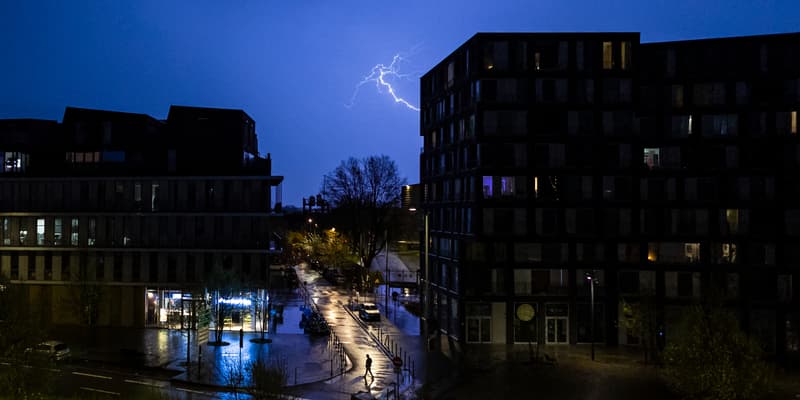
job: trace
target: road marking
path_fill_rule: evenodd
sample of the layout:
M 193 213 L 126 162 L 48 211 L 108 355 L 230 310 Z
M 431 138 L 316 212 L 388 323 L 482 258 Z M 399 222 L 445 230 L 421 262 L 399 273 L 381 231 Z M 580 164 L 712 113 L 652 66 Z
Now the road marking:
M 99 389 L 92 388 L 86 387 L 80 387 L 80 389 L 84 390 L 89 391 L 106 394 L 116 396 L 120 396 L 120 393 L 116 392 L 107 391 Z
M 205 392 L 197 391 L 189 389 L 181 388 L 180 387 L 175 389 L 178 390 L 193 393 L 197 394 L 201 394 L 206 395 L 206 393 Z
M 101 379 L 105 379 L 109 380 L 114 379 L 111 377 L 98 375 L 86 373 L 76 372 L 72 372 L 72 374 L 90 377 Z
M 7 366 L 9 366 L 12 364 L 5 362 L 0 362 L 0 364 Z
M 144 385 L 153 387 L 157 387 L 161 388 L 166 386 L 166 383 L 164 382 L 153 383 L 149 382 L 130 380 L 127 379 L 123 381 L 127 383 L 128 383 Z

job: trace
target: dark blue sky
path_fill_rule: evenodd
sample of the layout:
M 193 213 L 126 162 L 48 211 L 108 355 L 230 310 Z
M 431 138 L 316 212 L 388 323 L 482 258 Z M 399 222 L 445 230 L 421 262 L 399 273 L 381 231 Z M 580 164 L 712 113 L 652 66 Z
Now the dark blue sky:
M 471 0 L 377 1 L 309 0 L 155 1 L 5 0 L 0 3 L 0 118 L 41 118 L 61 120 L 65 105 L 143 113 L 164 119 L 171 104 L 245 109 L 256 121 L 261 153 L 272 152 L 274 175 L 284 175 L 283 203 L 299 205 L 302 197 L 319 192 L 322 176 L 347 157 L 386 154 L 396 160 L 410 183 L 418 181 L 419 115 L 369 86 L 363 86 L 353 106 L 347 109 L 356 84 L 378 63 L 388 64 L 397 52 L 410 52 L 401 72 L 421 75 L 478 31 L 640 31 L 643 42 L 800 31 L 800 3 L 796 0 L 635 0 L 597 1 Z M 418 78 L 396 82 L 396 92 L 417 106 L 419 98 Z

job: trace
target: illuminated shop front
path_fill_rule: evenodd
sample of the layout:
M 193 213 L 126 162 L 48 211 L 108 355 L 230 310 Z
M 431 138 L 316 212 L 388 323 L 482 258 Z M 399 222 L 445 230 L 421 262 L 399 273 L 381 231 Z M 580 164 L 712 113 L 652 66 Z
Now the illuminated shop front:
M 210 314 L 210 328 L 215 327 L 220 316 L 224 324 L 224 330 L 230 330 L 259 331 L 266 321 L 262 322 L 261 314 L 268 312 L 269 296 L 264 289 L 241 291 L 225 296 L 215 293 L 204 292 L 200 293 L 187 292 L 171 289 L 147 289 L 145 301 L 145 326 L 170 329 L 184 329 L 191 326 L 196 329 L 196 324 L 201 315 Z

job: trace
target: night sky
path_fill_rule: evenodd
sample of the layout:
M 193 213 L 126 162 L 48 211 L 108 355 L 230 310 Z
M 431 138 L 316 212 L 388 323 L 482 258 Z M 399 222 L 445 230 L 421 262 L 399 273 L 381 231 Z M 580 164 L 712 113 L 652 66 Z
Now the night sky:
M 376 90 L 374 84 L 363 86 L 349 108 L 355 87 L 377 63 L 389 64 L 396 53 L 406 54 L 399 71 L 411 75 L 411 79 L 394 81 L 396 93 L 415 106 L 419 106 L 419 77 L 478 31 L 639 31 L 643 42 L 800 31 L 800 1 L 738 0 L 686 0 L 548 1 L 520 0 L 396 1 L 278 0 L 156 1 L 0 0 L 0 118 L 39 118 L 61 120 L 66 105 L 141 113 L 164 119 L 171 104 L 244 109 L 256 122 L 261 154 L 272 153 L 274 175 L 284 175 L 283 203 L 300 206 L 301 198 L 319 192 L 322 176 L 348 157 L 386 154 L 398 162 L 401 174 L 413 183 L 419 180 L 419 114 Z

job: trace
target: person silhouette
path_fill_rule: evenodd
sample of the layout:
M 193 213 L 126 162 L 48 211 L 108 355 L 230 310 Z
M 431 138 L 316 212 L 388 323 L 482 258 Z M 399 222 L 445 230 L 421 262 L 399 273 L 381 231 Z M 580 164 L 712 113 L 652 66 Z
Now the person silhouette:
M 374 376 L 371 370 L 372 363 L 372 359 L 370 357 L 368 353 L 366 356 L 365 373 L 364 375 L 365 381 L 368 373 L 370 375 L 372 380 L 374 380 Z

